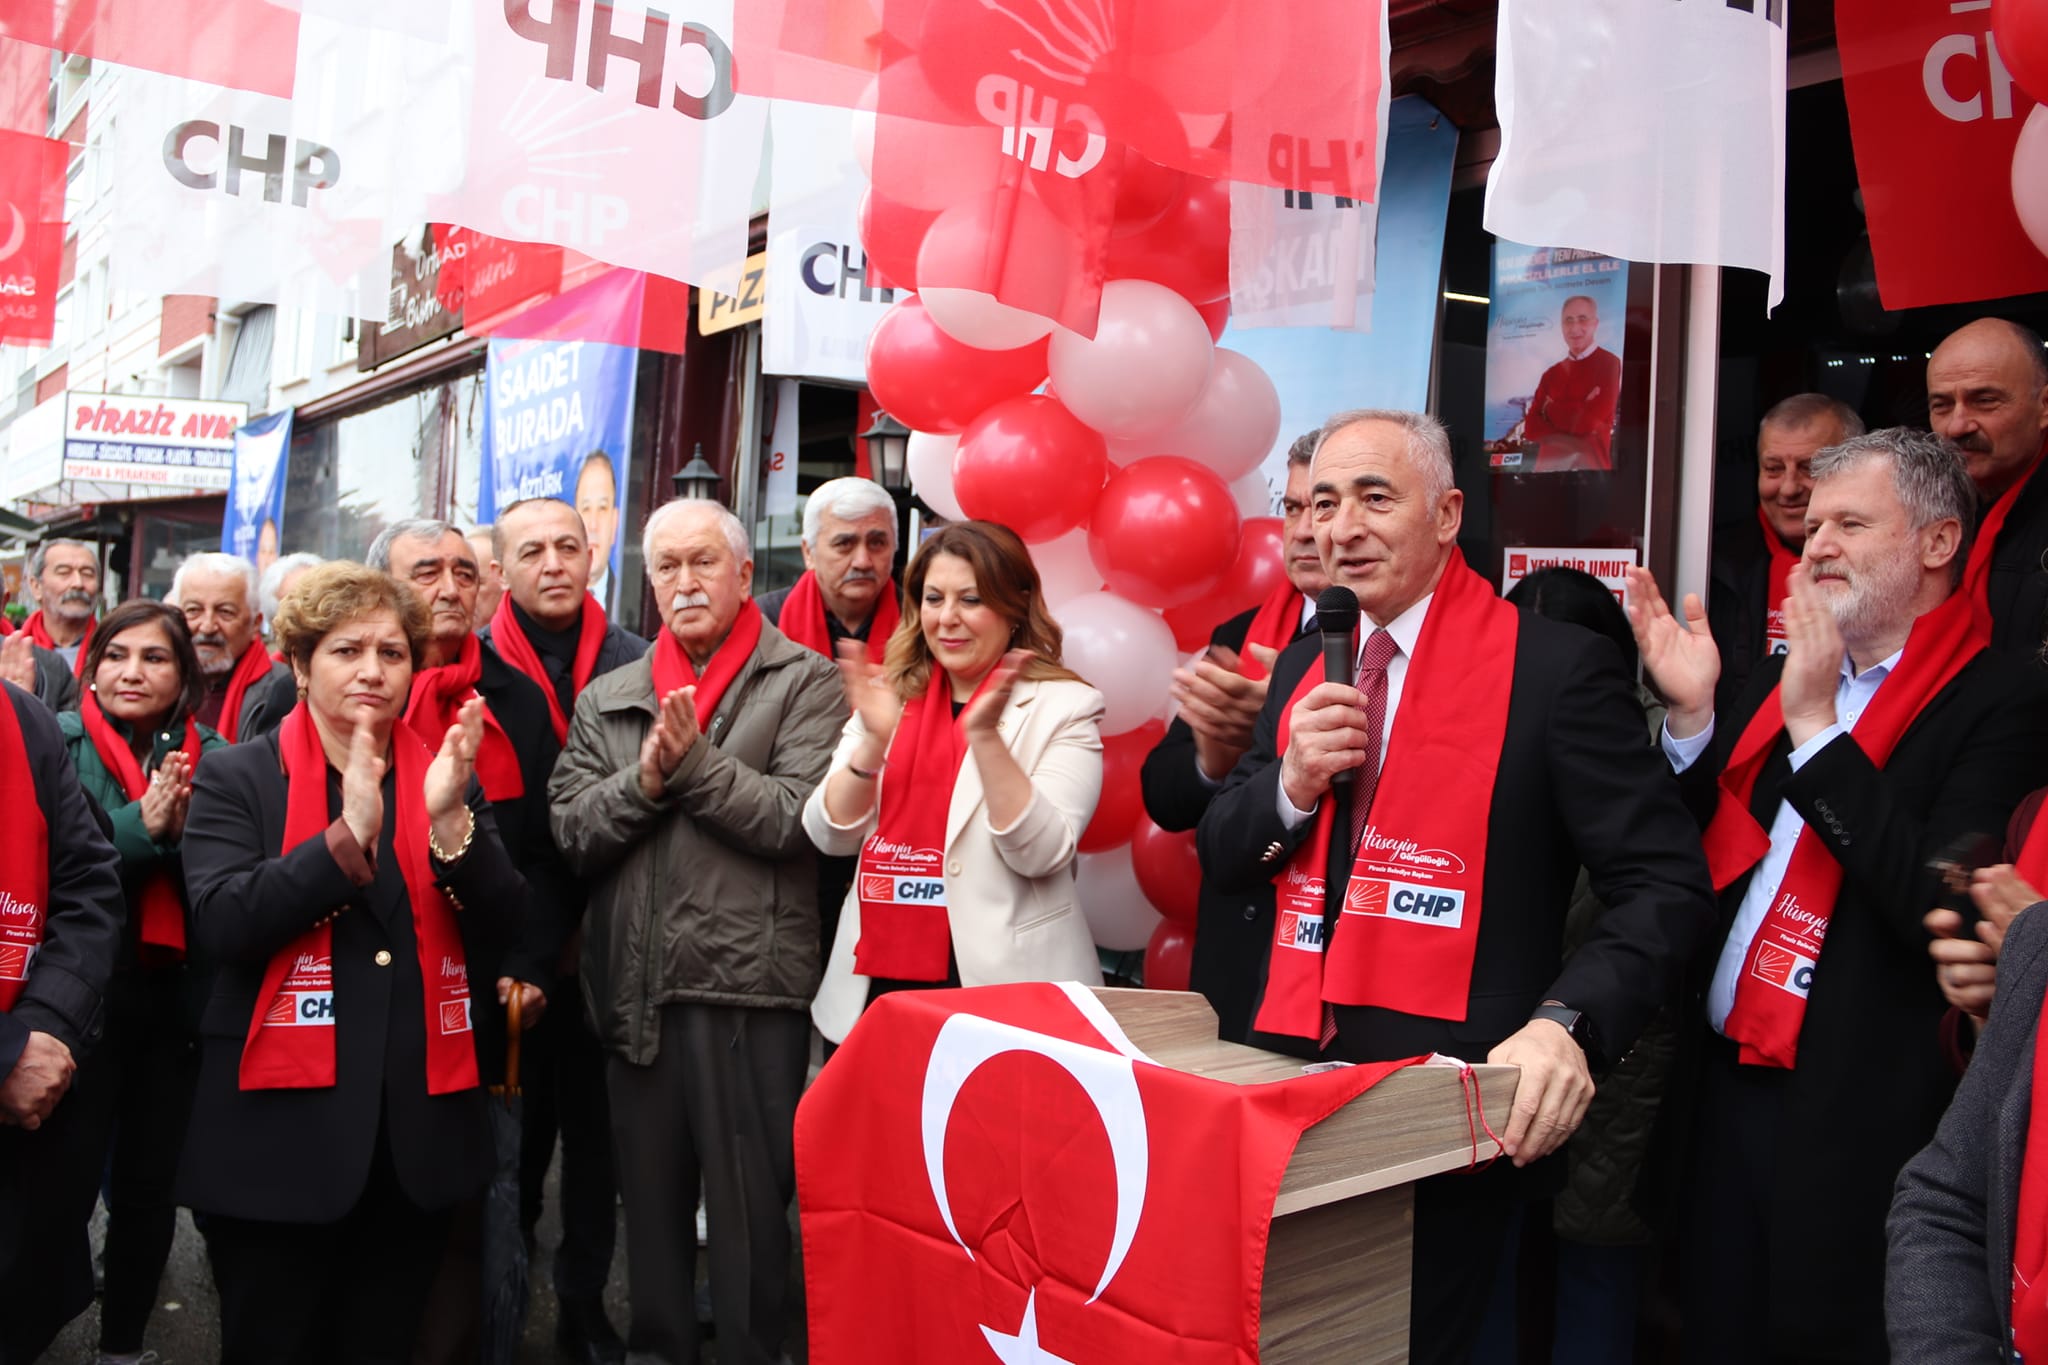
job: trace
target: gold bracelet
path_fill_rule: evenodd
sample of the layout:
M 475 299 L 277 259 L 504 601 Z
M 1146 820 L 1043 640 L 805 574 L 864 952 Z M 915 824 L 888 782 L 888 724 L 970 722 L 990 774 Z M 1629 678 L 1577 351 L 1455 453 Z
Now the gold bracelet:
M 431 820 L 429 826 L 429 850 L 432 857 L 444 865 L 452 865 L 459 862 L 468 852 L 473 842 L 477 825 L 473 811 L 466 811 L 468 822 L 466 833 L 459 847 L 451 854 L 444 851 L 439 845 Z

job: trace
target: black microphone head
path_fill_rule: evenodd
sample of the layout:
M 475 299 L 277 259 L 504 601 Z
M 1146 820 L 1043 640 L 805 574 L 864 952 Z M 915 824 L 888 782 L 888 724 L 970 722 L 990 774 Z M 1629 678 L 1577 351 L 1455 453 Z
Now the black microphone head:
M 1316 603 L 1316 620 L 1319 633 L 1349 635 L 1357 626 L 1360 614 L 1360 605 L 1354 592 L 1350 588 L 1334 585 L 1325 589 L 1318 597 Z

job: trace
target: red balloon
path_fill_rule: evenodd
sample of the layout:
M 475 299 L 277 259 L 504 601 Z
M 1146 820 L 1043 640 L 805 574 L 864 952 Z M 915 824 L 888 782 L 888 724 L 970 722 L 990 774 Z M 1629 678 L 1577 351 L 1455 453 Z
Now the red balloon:
M 1141 278 L 1165 284 L 1198 305 L 1229 296 L 1229 261 L 1230 211 L 1229 181 L 1189 179 L 1187 193 L 1152 226 L 1142 232 L 1112 240 L 1108 255 L 1108 272 L 1111 278 Z
M 1143 984 L 1149 989 L 1184 991 L 1189 989 L 1194 938 L 1192 928 L 1167 918 L 1155 927 L 1145 952 Z
M 870 187 L 863 193 L 858 212 L 859 238 L 868 259 L 867 285 L 876 288 L 914 288 L 917 252 L 938 212 L 911 208 L 879 195 Z
M 954 457 L 954 494 L 969 518 L 1000 522 L 1031 544 L 1053 539 L 1081 525 L 1092 509 L 1108 471 L 1105 439 L 1049 396 L 1033 394 L 1003 401 L 985 410 L 966 428 Z
M 1131 840 L 1132 865 L 1140 886 L 1152 906 L 1169 919 L 1192 926 L 1197 918 L 1201 877 L 1194 830 L 1169 834 L 1146 817 L 1139 822 Z
M 953 340 L 933 323 L 920 300 L 913 296 L 895 303 L 877 324 L 869 338 L 866 361 L 869 388 L 882 408 L 914 430 L 935 433 L 960 432 L 992 404 L 1027 393 L 1045 381 L 1048 373 L 1046 341 L 1009 351 L 982 351 Z
M 2048 102 L 2048 8 L 2038 0 L 1992 0 L 1990 22 L 2000 59 L 2016 83 L 2037 101 Z
M 1153 720 L 1131 731 L 1103 738 L 1103 779 L 1101 793 L 1093 817 L 1079 840 L 1080 852 L 1100 852 L 1127 844 L 1144 813 L 1140 778 L 1143 761 L 1165 734 L 1165 722 Z
M 1211 596 L 1161 613 L 1184 650 L 1193 650 L 1204 646 L 1215 626 L 1261 604 L 1285 576 L 1283 521 L 1278 517 L 1249 518 L 1242 523 L 1240 550 L 1229 574 Z
M 1146 606 L 1170 609 L 1211 595 L 1231 571 L 1241 548 L 1239 511 L 1227 484 L 1208 467 L 1178 456 L 1156 456 L 1139 460 L 1113 473 L 1095 506 L 1088 533 L 1091 560 L 1111 591 Z
M 1210 303 L 1198 305 L 1197 309 L 1208 326 L 1213 340 L 1220 342 L 1227 326 L 1230 315 L 1230 300 L 1227 295 Z
M 1160 165 L 1134 151 L 1126 149 L 1118 186 L 1113 233 L 1118 236 L 1132 235 L 1152 227 L 1184 196 L 1187 178 L 1183 172 Z

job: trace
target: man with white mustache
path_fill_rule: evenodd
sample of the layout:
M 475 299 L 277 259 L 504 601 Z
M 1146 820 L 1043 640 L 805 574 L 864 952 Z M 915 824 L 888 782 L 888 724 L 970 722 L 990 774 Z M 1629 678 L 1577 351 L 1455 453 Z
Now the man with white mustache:
M 206 696 L 194 718 L 216 730 L 230 743 L 253 738 L 278 726 L 297 698 L 290 667 L 271 659 L 263 644 L 258 575 L 251 561 L 220 552 L 202 552 L 188 557 L 176 570 L 168 602 L 182 610 L 207 683 Z
M 1960 583 L 1978 498 L 1955 447 L 1929 434 L 1894 427 L 1827 447 L 1814 458 L 1804 551 L 1784 605 L 1787 653 L 1763 660 L 1731 714 L 1714 714 L 1720 658 L 1695 594 L 1674 617 L 1647 570 L 1630 570 L 1628 610 L 1649 676 L 1670 704 L 1662 745 L 1699 822 L 1721 908 L 1717 954 L 1698 962 L 1685 1007 L 1701 1023 L 1680 1034 L 1687 1051 L 1672 1082 L 1684 1156 L 1681 1288 L 1688 1361 L 1754 1360 L 1763 1346 L 1803 1360 L 1884 1360 L 1884 1221 L 1899 1168 L 1931 1137 L 1954 1089 L 1956 1072 L 1938 1041 L 1947 1004 L 1928 964 L 1923 916 L 1941 892 L 1928 863 L 1962 837 L 2002 831 L 2018 802 L 2048 774 L 2048 711 L 2036 671 L 1987 647 L 1987 627 Z M 1844 1114 L 1854 1114 L 1854 1141 L 1839 1141 Z

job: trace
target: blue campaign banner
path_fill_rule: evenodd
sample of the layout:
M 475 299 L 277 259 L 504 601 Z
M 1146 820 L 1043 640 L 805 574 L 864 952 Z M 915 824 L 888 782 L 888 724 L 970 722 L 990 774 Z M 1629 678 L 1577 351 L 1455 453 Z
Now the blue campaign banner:
M 594 342 L 494 338 L 488 343 L 485 406 L 485 440 L 478 501 L 479 522 L 490 525 L 504 507 L 522 499 L 544 497 L 572 502 L 584 516 L 595 560 L 590 590 L 609 611 L 621 564 L 620 511 L 628 477 L 637 349 Z
M 1285 451 L 1298 434 L 1316 428 L 1333 412 L 1363 406 L 1425 411 L 1438 313 L 1443 249 L 1458 131 L 1425 99 L 1410 95 L 1391 101 L 1377 235 L 1371 331 L 1357 332 L 1321 327 L 1227 328 L 1219 344 L 1257 360 L 1277 387 L 1282 415 L 1281 431 L 1264 468 L 1274 489 L 1285 483 Z
M 263 571 L 278 557 L 283 524 L 294 410 L 287 409 L 238 427 L 233 434 L 233 465 L 223 527 L 221 551 L 249 560 Z

